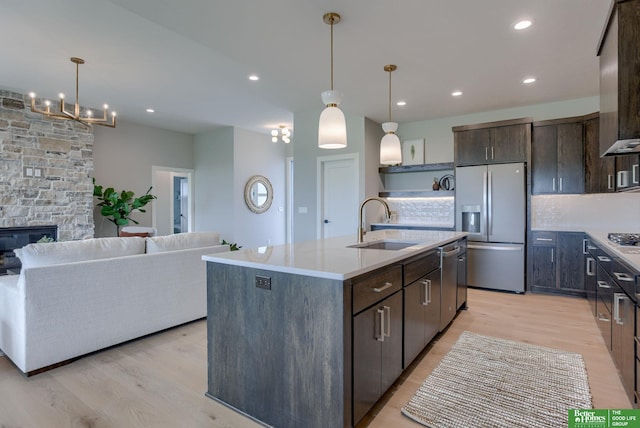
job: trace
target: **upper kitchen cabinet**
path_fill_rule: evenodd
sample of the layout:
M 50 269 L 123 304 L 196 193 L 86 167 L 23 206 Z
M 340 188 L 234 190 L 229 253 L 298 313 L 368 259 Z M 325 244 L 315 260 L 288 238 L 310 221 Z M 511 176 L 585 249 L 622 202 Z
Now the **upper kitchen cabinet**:
M 638 90 L 640 86 L 640 20 L 640 0 L 614 0 L 598 49 L 600 60 L 600 156 L 640 153 L 640 94 Z
M 520 162 L 527 162 L 527 149 L 531 140 L 531 119 L 526 118 L 505 121 L 453 127 L 454 137 L 454 158 L 456 166 L 480 165 L 485 164 Z
M 616 190 L 621 191 L 634 190 L 640 187 L 640 155 L 636 154 L 631 155 L 617 156 L 615 158 L 615 168 L 616 172 L 615 183 Z
M 585 193 L 605 193 L 616 191 L 615 176 L 615 158 L 611 157 L 607 157 L 601 158 L 599 150 L 599 114 L 595 113 L 584 117 L 584 158 L 585 189 Z
M 585 186 L 584 177 L 583 130 L 583 117 L 570 118 L 542 121 L 533 123 L 531 151 L 532 194 L 561 193 L 567 194 L 574 193 L 584 193 Z

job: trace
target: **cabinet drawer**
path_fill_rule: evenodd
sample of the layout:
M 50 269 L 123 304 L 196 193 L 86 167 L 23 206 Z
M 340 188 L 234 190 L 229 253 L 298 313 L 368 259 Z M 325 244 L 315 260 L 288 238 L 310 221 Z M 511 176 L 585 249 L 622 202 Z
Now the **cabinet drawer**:
M 596 252 L 596 258 L 598 265 L 610 275 L 612 274 L 612 257 L 600 248 L 598 248 Z
M 611 276 L 602 269 L 598 267 L 597 272 L 597 286 L 596 286 L 598 298 L 605 304 L 610 312 L 612 309 L 613 294 L 616 287 L 615 283 Z
M 399 290 L 402 289 L 402 265 L 392 265 L 358 278 L 352 283 L 353 303 L 353 315 L 381 300 Z
M 404 285 L 406 286 L 410 284 L 440 267 L 440 259 L 437 251 L 435 250 L 411 259 L 404 263 Z
M 636 295 L 637 273 L 626 265 L 622 263 L 617 259 L 613 259 L 611 266 L 611 274 L 612 278 L 625 292 L 635 303 L 638 299 L 638 296 Z
M 532 237 L 533 245 L 552 246 L 556 245 L 557 236 L 557 232 L 541 231 L 534 231 Z

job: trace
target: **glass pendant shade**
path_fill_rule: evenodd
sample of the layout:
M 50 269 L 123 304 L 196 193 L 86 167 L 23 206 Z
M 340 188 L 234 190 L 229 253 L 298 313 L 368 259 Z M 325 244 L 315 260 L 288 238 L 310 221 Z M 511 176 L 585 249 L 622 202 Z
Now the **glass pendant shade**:
M 319 119 L 318 138 L 318 147 L 325 149 L 338 149 L 347 147 L 346 124 L 344 113 L 336 106 L 328 105 L 322 112 Z
M 323 91 L 321 95 L 323 103 L 327 106 L 320 115 L 318 131 L 318 147 L 325 149 L 338 149 L 347 147 L 346 128 L 346 122 L 344 114 L 337 106 L 341 101 L 342 95 L 339 91 L 331 90 Z
M 382 128 L 386 133 L 381 141 L 380 150 L 380 163 L 386 165 L 396 165 L 402 163 L 401 146 L 400 141 L 395 132 L 397 130 L 398 124 L 394 122 L 387 122 L 382 124 Z

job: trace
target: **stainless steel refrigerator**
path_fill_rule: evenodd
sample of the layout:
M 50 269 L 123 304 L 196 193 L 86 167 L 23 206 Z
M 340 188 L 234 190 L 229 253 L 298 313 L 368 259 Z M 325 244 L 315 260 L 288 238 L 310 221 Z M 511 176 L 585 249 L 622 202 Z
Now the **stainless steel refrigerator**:
M 525 281 L 524 267 L 525 263 L 526 197 L 526 178 L 525 165 L 521 163 L 483 165 L 456 168 L 456 230 L 469 232 L 467 252 L 467 282 L 469 286 L 523 293 Z

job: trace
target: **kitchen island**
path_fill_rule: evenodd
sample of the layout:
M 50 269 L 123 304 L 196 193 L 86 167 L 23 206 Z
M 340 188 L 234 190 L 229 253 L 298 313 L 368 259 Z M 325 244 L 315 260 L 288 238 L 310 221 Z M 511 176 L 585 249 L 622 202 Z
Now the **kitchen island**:
M 419 303 L 440 312 L 440 278 L 429 279 L 424 274 L 438 272 L 440 268 L 436 248 L 455 242 L 466 244 L 466 233 L 437 231 L 382 230 L 366 234 L 364 245 L 406 247 L 392 250 L 355 247 L 356 235 L 329 239 L 209 255 L 202 258 L 207 262 L 208 396 L 266 425 L 282 427 L 349 427 L 355 424 L 399 376 L 408 363 L 403 360 L 404 317 L 403 312 L 404 287 L 409 280 L 423 291 Z

